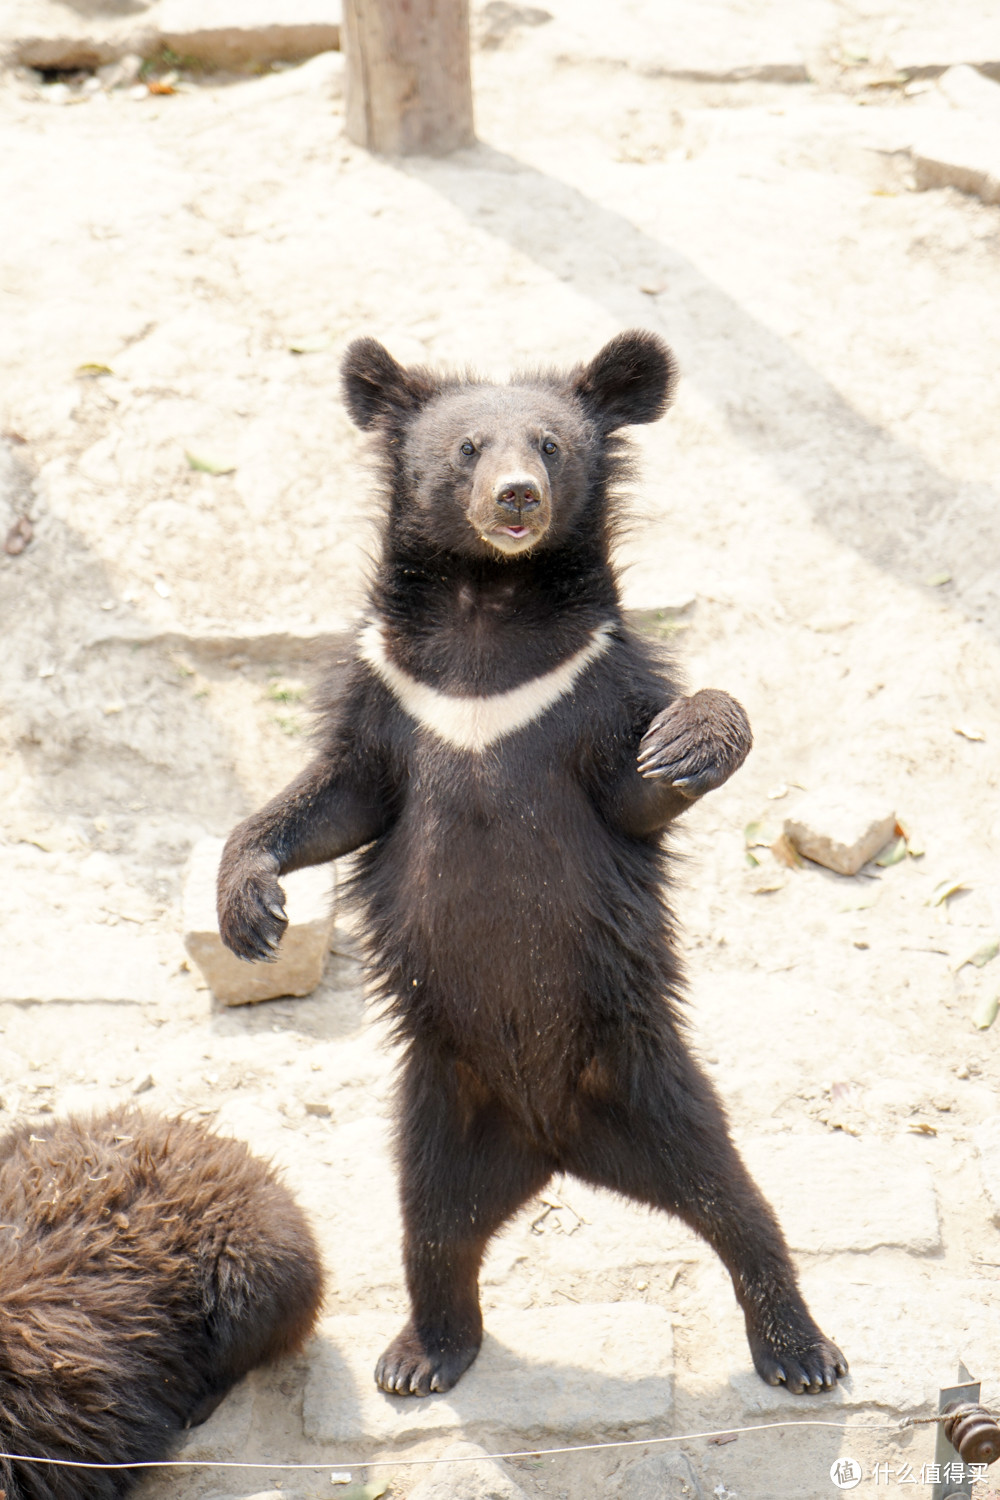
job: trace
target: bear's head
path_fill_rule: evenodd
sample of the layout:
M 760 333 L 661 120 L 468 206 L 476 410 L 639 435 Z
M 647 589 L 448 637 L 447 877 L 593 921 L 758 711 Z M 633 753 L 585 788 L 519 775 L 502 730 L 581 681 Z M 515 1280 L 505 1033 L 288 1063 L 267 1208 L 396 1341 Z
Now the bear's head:
M 658 419 L 669 404 L 677 374 L 670 348 L 654 333 L 638 330 L 621 333 L 604 346 L 590 363 L 568 372 L 517 377 L 506 387 L 402 366 L 373 338 L 358 339 L 347 348 L 342 369 L 344 399 L 356 425 L 377 432 L 390 465 L 402 524 L 435 547 L 468 555 L 513 557 L 558 544 L 586 519 L 587 508 L 601 503 L 619 428 Z

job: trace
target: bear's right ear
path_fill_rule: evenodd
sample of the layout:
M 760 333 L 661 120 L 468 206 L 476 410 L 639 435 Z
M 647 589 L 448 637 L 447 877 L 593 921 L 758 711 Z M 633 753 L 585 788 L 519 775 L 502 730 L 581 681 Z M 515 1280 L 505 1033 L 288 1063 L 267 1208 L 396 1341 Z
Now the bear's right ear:
M 655 421 L 663 414 L 672 399 L 677 377 L 676 361 L 668 345 L 654 332 L 643 330 L 631 330 L 619 334 L 608 342 L 588 365 L 574 373 L 572 388 L 602 432 L 608 434 L 624 426 Z
M 376 339 L 368 337 L 353 341 L 345 352 L 341 368 L 343 398 L 351 419 L 359 428 L 368 429 L 380 423 L 393 424 L 413 414 L 438 392 L 438 384 L 430 372 L 422 369 L 408 369 L 399 364 Z

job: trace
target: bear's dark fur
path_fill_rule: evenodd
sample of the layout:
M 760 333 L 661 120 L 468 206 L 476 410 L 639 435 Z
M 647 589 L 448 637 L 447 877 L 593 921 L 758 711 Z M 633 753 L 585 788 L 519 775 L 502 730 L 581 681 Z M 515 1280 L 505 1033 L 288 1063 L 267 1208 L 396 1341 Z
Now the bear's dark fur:
M 272 1170 L 251 1155 L 243 1142 L 221 1138 L 192 1122 L 170 1122 L 127 1109 L 103 1116 L 22 1126 L 0 1139 L 0 1452 L 108 1464 L 164 1459 L 182 1430 L 205 1420 L 231 1387 L 256 1365 L 297 1350 L 312 1329 L 323 1292 L 319 1254 L 304 1215 Z M 8 1500 L 117 1500 L 131 1491 L 143 1471 L 100 1471 L 0 1459 L 0 1489 Z
M 617 484 L 626 469 L 620 427 L 660 416 L 675 379 L 670 351 L 653 335 L 635 331 L 615 337 L 586 367 L 519 377 L 506 387 L 403 368 L 373 339 L 350 347 L 342 371 L 348 412 L 379 441 L 386 495 L 382 555 L 345 690 L 327 706 L 319 755 L 294 783 L 229 837 L 219 877 L 220 928 L 231 950 L 249 959 L 269 958 L 286 925 L 278 876 L 361 848 L 354 887 L 365 912 L 373 966 L 406 1049 L 397 1122 L 410 1321 L 379 1361 L 375 1377 L 385 1391 L 419 1394 L 450 1388 L 481 1345 L 478 1267 L 490 1236 L 558 1171 L 677 1214 L 715 1248 L 732 1275 L 758 1372 L 797 1391 L 832 1386 L 847 1364 L 809 1316 L 779 1227 L 732 1145 L 721 1104 L 684 1044 L 678 1006 L 682 979 L 664 893 L 668 866 L 660 834 L 680 811 L 739 767 L 751 743 L 742 708 L 717 690 L 682 697 L 668 670 L 624 623 L 610 554 Z

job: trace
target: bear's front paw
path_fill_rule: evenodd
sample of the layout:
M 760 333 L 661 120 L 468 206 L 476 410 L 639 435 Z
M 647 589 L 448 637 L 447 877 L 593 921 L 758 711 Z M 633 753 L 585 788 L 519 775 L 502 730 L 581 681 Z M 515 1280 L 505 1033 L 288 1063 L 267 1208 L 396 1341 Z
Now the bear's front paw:
M 277 859 L 267 854 L 246 855 L 230 861 L 224 855 L 219 878 L 218 901 L 219 930 L 224 944 L 237 956 L 248 961 L 275 961 L 277 948 L 288 923 L 283 892 L 277 878 Z
M 813 1393 L 833 1389 L 839 1378 L 848 1375 L 848 1364 L 842 1353 L 811 1321 L 807 1327 L 785 1328 L 775 1324 L 764 1333 L 748 1328 L 748 1337 L 754 1364 L 759 1375 L 770 1385 L 784 1384 L 794 1394 Z
M 727 693 L 710 689 L 700 691 L 690 697 L 678 697 L 652 721 L 640 744 L 637 766 L 644 779 L 667 781 L 684 796 L 693 800 L 721 785 L 739 768 L 753 744 L 750 725 L 743 707 Z
M 467 1338 L 456 1340 L 417 1330 L 409 1323 L 382 1354 L 376 1368 L 375 1377 L 378 1386 L 389 1394 L 422 1396 L 449 1391 L 477 1356 L 481 1339 L 470 1334 Z

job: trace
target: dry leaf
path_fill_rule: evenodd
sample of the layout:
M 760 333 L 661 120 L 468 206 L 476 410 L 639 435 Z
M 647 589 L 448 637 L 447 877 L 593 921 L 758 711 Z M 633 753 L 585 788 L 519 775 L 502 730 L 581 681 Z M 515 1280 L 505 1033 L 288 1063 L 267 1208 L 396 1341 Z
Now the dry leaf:
M 147 83 L 148 92 L 153 95 L 161 96 L 176 94 L 177 91 L 174 85 L 163 80 L 150 79 Z
M 848 912 L 866 910 L 874 907 L 879 897 L 880 892 L 878 886 L 876 885 L 868 890 L 860 890 L 856 894 L 845 897 L 838 906 L 839 912 Z
M 959 879 L 957 880 L 946 880 L 938 884 L 928 901 L 927 904 L 933 907 L 941 906 L 953 895 L 959 891 L 966 888 L 965 880 Z
M 907 853 L 914 858 L 923 857 L 925 850 L 923 845 L 898 819 L 893 830 L 897 836 L 906 839 Z
M 331 347 L 331 338 L 326 335 L 316 335 L 293 339 L 289 341 L 288 348 L 291 353 L 299 355 L 324 352 Z
M 235 472 L 236 465 L 230 462 L 216 460 L 203 456 L 197 455 L 185 449 L 185 456 L 190 468 L 195 471 L 202 472 L 215 476 L 225 475 Z
M 925 581 L 926 585 L 932 587 L 940 587 L 950 582 L 953 576 L 948 572 L 941 572 L 928 577 Z
M 389 1480 L 374 1480 L 366 1483 L 350 1483 L 345 1489 L 338 1489 L 337 1500 L 378 1500 L 389 1491 Z M 333 1481 L 339 1484 L 341 1481 Z
M 986 737 L 985 733 L 977 727 L 965 725 L 957 725 L 953 727 L 955 733 L 971 741 L 981 742 L 985 741 Z
M 989 1029 L 995 1020 L 1000 1009 L 1000 997 L 994 996 L 983 1001 L 977 1008 L 972 1017 L 973 1025 L 978 1029 Z
M 885 868 L 891 867 L 904 859 L 908 851 L 906 836 L 899 836 L 889 843 L 885 847 L 875 859 L 875 864 L 880 867 Z
M 1000 938 L 995 938 L 986 942 L 955 966 L 955 973 L 968 964 L 982 969 L 1000 953 Z
M 95 362 L 85 362 L 77 367 L 74 373 L 79 378 L 94 378 L 113 374 L 113 370 L 106 364 Z
M 772 853 L 779 863 L 789 868 L 801 869 L 803 865 L 802 859 L 787 834 L 782 833 L 769 847 Z
M 918 1122 L 909 1122 L 907 1128 L 910 1132 L 928 1136 L 937 1136 L 937 1128 L 926 1122 L 920 1121 Z

